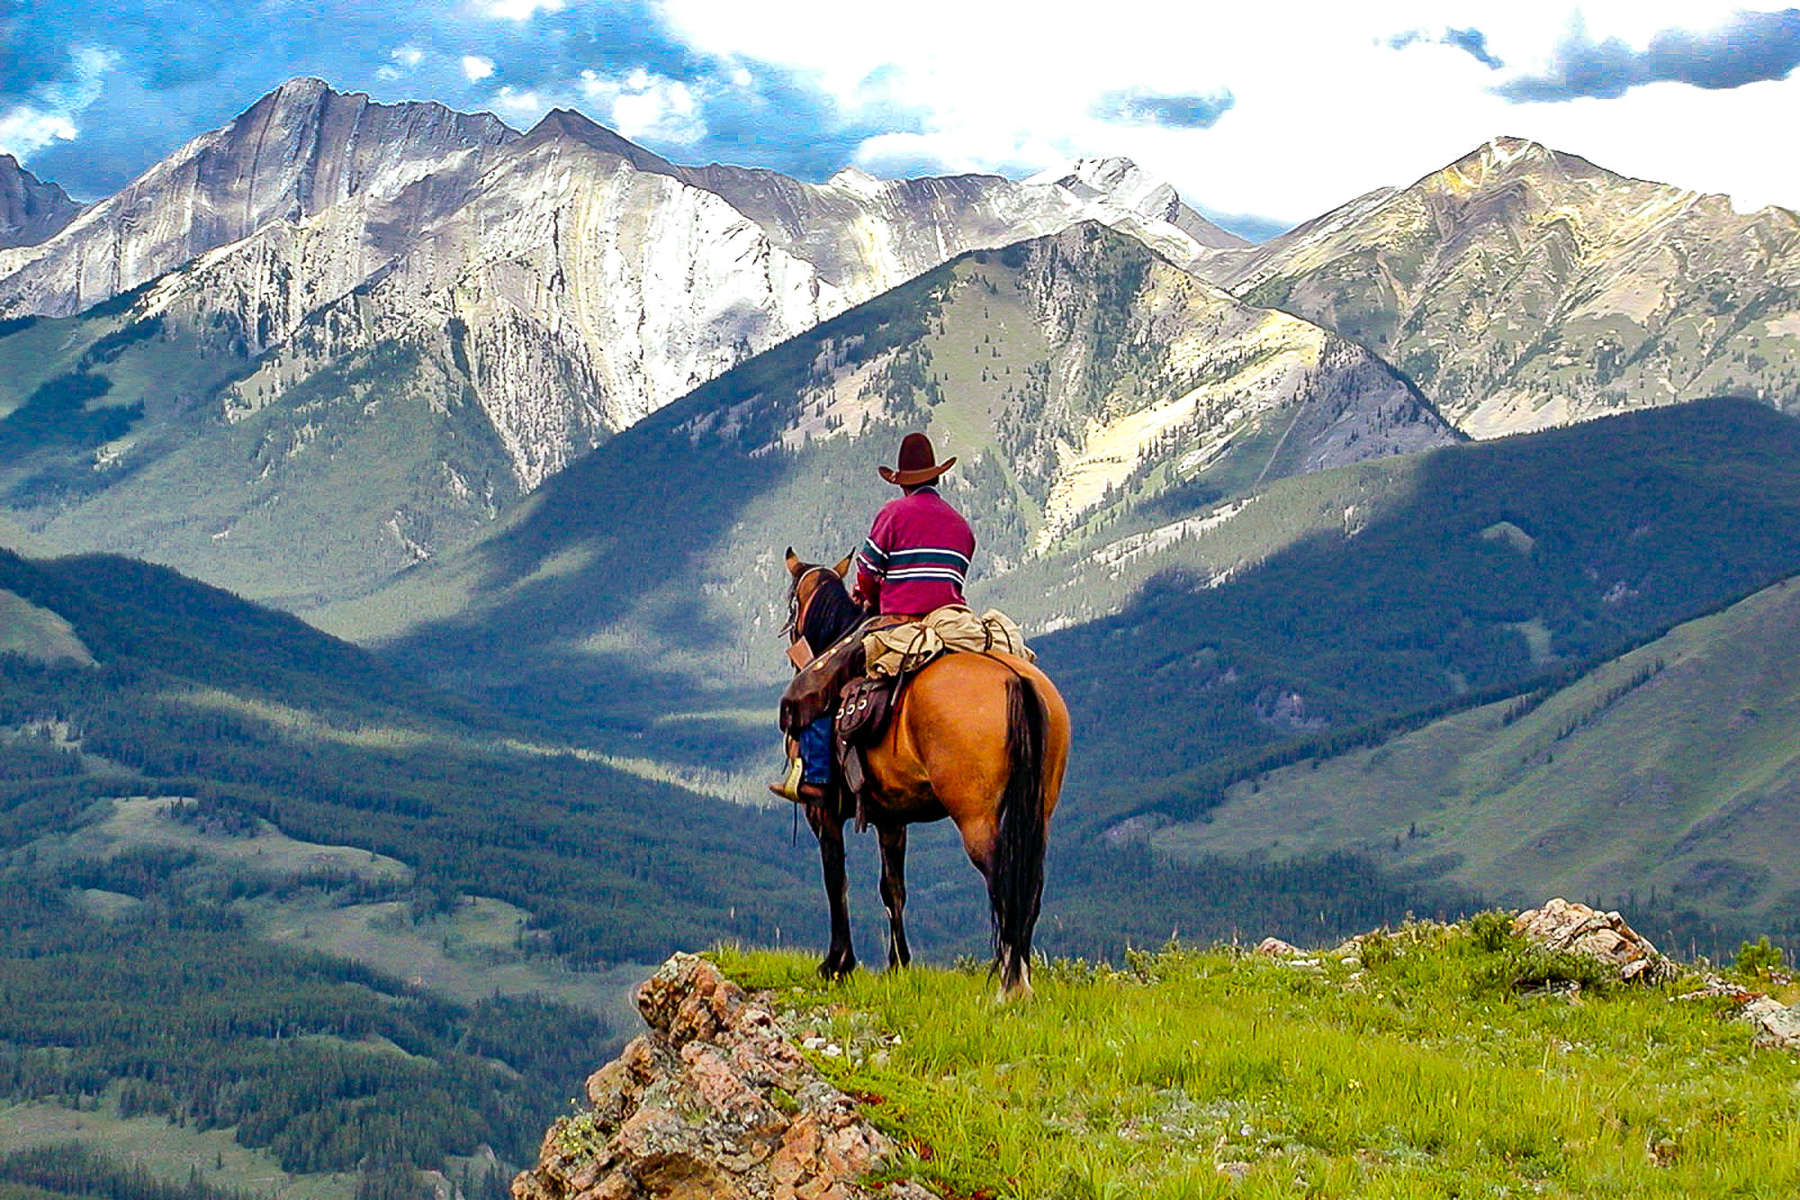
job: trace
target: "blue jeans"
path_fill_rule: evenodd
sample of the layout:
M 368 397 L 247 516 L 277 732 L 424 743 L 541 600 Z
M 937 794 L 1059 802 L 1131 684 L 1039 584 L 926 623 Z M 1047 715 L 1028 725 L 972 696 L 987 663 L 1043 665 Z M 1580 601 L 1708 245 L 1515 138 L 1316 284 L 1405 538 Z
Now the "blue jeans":
M 822 785 L 830 783 L 832 764 L 833 721 L 829 715 L 819 718 L 801 730 L 798 740 L 799 754 L 802 764 L 803 782 Z

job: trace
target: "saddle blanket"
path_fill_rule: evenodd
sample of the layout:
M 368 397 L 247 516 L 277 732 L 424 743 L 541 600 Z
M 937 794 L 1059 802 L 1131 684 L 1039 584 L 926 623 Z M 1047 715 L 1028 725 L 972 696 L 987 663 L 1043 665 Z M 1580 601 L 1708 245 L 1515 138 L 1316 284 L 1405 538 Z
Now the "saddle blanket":
M 1029 661 L 1035 661 L 1035 654 L 1028 648 L 1019 625 L 1003 613 L 990 609 L 978 616 L 964 605 L 944 606 L 913 622 L 874 630 L 862 639 L 867 673 L 881 678 L 911 673 L 945 652 L 1004 652 Z

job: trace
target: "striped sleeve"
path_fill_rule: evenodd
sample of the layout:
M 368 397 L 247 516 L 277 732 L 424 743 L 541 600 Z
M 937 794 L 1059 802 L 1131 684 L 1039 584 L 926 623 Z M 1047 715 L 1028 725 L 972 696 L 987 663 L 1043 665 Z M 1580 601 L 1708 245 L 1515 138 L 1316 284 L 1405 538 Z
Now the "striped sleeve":
M 870 574 L 880 576 L 887 574 L 890 568 L 890 556 L 877 545 L 872 536 L 863 543 L 858 556 L 860 566 Z

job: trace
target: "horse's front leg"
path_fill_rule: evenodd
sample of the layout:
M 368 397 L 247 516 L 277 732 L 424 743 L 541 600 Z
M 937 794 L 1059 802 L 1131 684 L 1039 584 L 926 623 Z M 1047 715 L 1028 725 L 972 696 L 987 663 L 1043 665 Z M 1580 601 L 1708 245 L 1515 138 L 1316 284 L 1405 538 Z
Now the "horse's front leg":
M 831 935 L 830 947 L 819 967 L 819 973 L 830 980 L 846 977 L 856 966 L 849 921 L 843 820 L 824 811 L 822 805 L 810 804 L 806 807 L 807 819 L 818 841 L 830 913 Z
M 890 922 L 889 968 L 908 966 L 911 957 L 904 929 L 903 917 L 906 898 L 905 877 L 906 829 L 904 825 L 896 824 L 891 826 L 878 826 L 878 834 L 881 857 L 880 893 Z

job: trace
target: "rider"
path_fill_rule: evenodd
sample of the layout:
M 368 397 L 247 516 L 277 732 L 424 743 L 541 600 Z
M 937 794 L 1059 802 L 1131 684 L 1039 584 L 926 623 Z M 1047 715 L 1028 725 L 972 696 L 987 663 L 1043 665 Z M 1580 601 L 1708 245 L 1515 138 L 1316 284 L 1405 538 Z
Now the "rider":
M 920 618 L 943 606 L 965 604 L 963 588 L 976 542 L 967 521 L 939 494 L 934 484 L 957 460 L 953 456 L 938 464 L 932 444 L 924 433 L 910 433 L 900 443 L 897 467 L 878 466 L 882 479 L 902 489 L 902 495 L 886 503 L 876 515 L 870 533 L 856 556 L 856 580 L 851 597 L 863 607 L 887 618 Z M 791 800 L 822 798 L 831 776 L 831 714 L 814 721 L 799 734 L 801 777 L 769 785 L 772 792 Z

